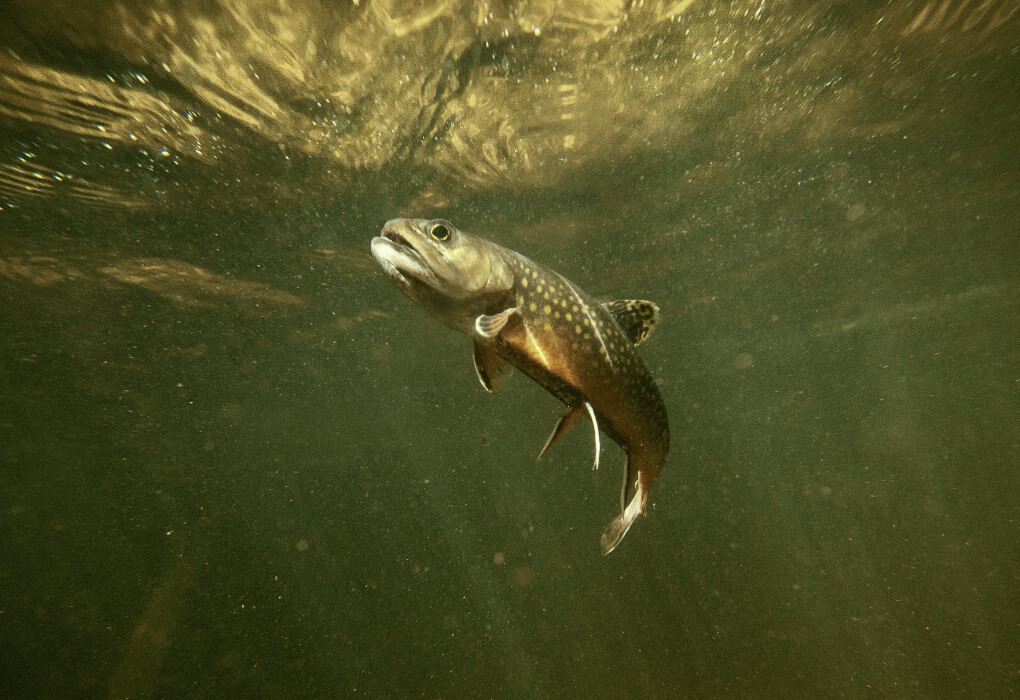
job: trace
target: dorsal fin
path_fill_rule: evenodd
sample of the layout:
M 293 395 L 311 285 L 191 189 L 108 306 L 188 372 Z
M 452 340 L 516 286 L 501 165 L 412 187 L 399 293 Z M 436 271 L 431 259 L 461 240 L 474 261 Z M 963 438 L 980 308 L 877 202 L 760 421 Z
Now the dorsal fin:
M 658 321 L 659 307 L 652 302 L 641 300 L 619 300 L 604 303 L 605 307 L 614 317 L 621 328 L 635 346 L 638 345 L 650 335 Z

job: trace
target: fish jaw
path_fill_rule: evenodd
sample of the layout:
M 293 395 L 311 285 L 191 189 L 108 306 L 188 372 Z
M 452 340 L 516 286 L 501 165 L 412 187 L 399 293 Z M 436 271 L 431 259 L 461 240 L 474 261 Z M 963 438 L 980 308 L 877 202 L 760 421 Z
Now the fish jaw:
M 474 322 L 481 316 L 505 309 L 511 300 L 513 279 L 504 260 L 507 251 L 494 244 L 461 232 L 448 222 L 440 219 L 394 219 L 387 222 L 371 243 L 371 253 L 393 285 L 436 320 L 473 338 L 478 337 Z
M 410 290 L 415 279 L 431 286 L 437 283 L 436 277 L 423 258 L 414 248 L 399 240 L 389 237 L 380 235 L 371 239 L 371 253 L 392 283 L 403 291 Z

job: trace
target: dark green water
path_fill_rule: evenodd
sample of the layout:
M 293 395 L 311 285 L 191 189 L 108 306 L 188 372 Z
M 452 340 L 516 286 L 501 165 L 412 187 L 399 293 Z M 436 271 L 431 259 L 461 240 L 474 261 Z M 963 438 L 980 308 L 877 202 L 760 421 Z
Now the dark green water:
M 1020 56 L 1017 5 L 952 3 L 720 5 L 613 7 L 502 8 L 480 23 L 477 6 L 365 7 L 156 4 L 103 9 L 15 2 L 0 7 L 0 319 L 0 697 L 1002 697 L 1020 693 L 1020 479 Z M 534 459 L 562 408 L 521 375 L 490 397 L 474 377 L 468 340 L 431 322 L 393 288 L 369 256 L 369 239 L 393 216 L 441 216 L 553 267 L 599 298 L 649 298 L 661 305 L 663 322 L 640 351 L 660 383 L 672 420 L 673 450 L 642 517 L 615 553 L 600 557 L 598 536 L 617 508 L 623 453 L 605 439 L 601 471 L 590 472 L 591 435 L 576 430 L 539 463 Z

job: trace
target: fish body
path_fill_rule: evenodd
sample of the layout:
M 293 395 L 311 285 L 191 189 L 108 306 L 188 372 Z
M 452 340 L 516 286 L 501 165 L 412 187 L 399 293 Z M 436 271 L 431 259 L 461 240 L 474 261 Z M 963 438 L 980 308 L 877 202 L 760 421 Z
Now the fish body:
M 599 428 L 620 445 L 627 457 L 619 514 L 610 523 L 600 539 L 604 555 L 617 546 L 638 515 L 646 512 L 648 492 L 665 464 L 669 446 L 668 416 L 658 388 L 634 347 L 653 329 L 659 308 L 645 301 L 598 302 L 556 272 L 498 244 L 464 233 L 445 220 L 393 219 L 371 243 L 372 253 L 394 285 L 436 319 L 474 340 L 474 364 L 482 385 L 494 392 L 515 366 L 567 405 L 567 411 L 555 427 L 541 454 L 587 417 L 593 425 L 596 442 L 595 469 L 600 458 Z

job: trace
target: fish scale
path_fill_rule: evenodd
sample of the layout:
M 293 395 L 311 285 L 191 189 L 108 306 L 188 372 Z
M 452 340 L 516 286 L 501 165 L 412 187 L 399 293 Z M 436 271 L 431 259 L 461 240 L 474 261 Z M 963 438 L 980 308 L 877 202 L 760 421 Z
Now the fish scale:
M 395 286 L 434 318 L 472 338 L 475 367 L 482 385 L 490 392 L 496 390 L 515 366 L 568 406 L 539 456 L 588 416 L 593 426 L 596 444 L 595 467 L 599 466 L 600 428 L 623 449 L 626 456 L 620 511 L 603 533 L 600 544 L 605 555 L 618 545 L 638 515 L 646 513 L 649 491 L 665 464 L 669 446 L 668 414 L 657 386 L 634 347 L 647 338 L 657 322 L 658 307 L 648 301 L 628 300 L 600 303 L 556 272 L 516 252 L 461 231 L 445 219 L 393 219 L 372 242 L 372 253 Z

